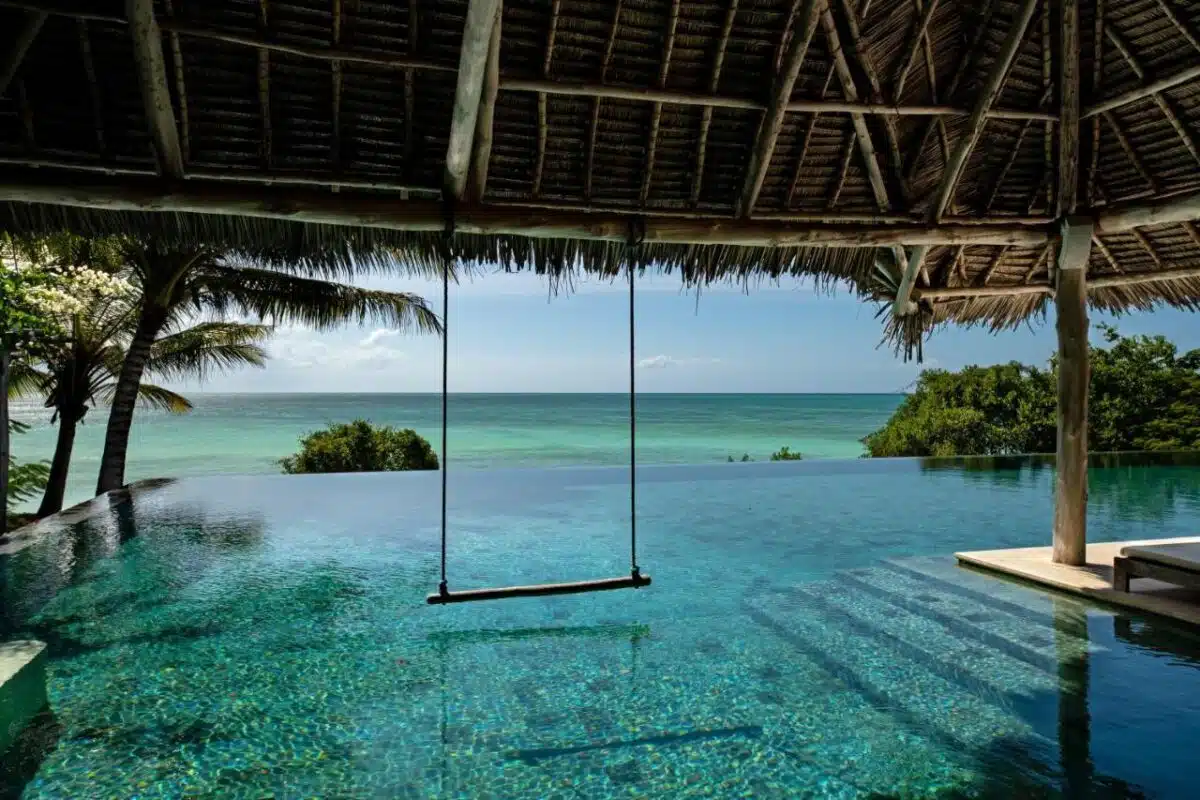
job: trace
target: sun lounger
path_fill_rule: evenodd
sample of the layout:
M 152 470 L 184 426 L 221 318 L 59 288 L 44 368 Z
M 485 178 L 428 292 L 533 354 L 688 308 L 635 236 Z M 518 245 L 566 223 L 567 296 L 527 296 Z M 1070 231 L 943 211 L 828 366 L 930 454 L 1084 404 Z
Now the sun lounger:
M 1140 577 L 1145 577 L 1189 588 L 1200 589 L 1200 542 L 1157 545 L 1129 546 L 1122 549 L 1119 556 L 1114 559 L 1113 587 L 1116 591 L 1129 592 L 1130 579 Z

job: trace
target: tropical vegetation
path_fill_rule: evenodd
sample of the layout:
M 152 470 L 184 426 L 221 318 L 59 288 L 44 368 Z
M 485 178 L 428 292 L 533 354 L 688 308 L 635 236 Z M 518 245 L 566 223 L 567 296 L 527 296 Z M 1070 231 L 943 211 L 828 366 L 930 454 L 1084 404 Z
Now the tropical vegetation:
M 868 457 L 908 456 L 998 455 L 1055 452 L 1057 361 L 1053 356 L 1045 369 L 1014 362 L 984 367 L 974 365 L 955 372 L 935 369 L 923 371 L 912 391 L 884 426 L 863 439 Z M 1101 325 L 1102 344 L 1090 347 L 1091 378 L 1089 396 L 1089 449 L 1098 452 L 1141 450 L 1200 450 L 1200 349 L 1183 353 L 1163 336 L 1122 336 L 1113 326 Z
M 280 461 L 283 471 L 288 474 L 388 471 L 435 470 L 439 467 L 438 457 L 428 441 L 411 429 L 396 429 L 390 426 L 375 426 L 365 419 L 357 419 L 349 423 L 331 424 L 324 430 L 311 433 L 301 439 L 299 452 Z
M 154 240 L 123 240 L 121 247 L 129 281 L 136 291 L 137 318 L 112 393 L 112 402 L 97 485 L 97 494 L 123 486 L 129 436 L 142 378 L 152 357 L 153 344 L 165 330 L 201 315 L 240 315 L 272 324 L 298 323 L 321 330 L 350 322 L 376 321 L 391 328 L 440 332 L 440 321 L 421 297 L 407 293 L 364 289 L 324 279 L 330 276 L 348 277 L 354 270 L 354 262 L 342 253 L 323 260 L 285 258 L 264 254 L 258 263 L 252 263 L 243 256 L 208 247 L 176 247 Z

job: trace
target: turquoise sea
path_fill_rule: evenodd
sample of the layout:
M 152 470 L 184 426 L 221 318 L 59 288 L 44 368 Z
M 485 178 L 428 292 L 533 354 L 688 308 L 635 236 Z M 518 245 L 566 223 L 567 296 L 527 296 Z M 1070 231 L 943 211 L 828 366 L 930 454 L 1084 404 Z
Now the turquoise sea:
M 440 396 L 432 394 L 190 394 L 196 410 L 180 416 L 140 409 L 135 418 L 126 477 L 131 481 L 154 477 L 184 477 L 223 474 L 266 474 L 278 472 L 277 460 L 295 451 L 300 437 L 327 424 L 363 417 L 376 423 L 412 428 L 438 446 L 440 433 Z M 638 462 L 642 464 L 706 464 L 749 455 L 753 460 L 766 460 L 772 452 L 785 445 L 809 458 L 855 458 L 863 452 L 860 439 L 883 424 L 903 399 L 901 395 L 693 395 L 647 394 L 638 396 Z M 458 394 L 449 399 L 449 468 L 588 466 L 625 464 L 629 459 L 628 394 Z M 68 487 L 67 504 L 88 499 L 94 489 L 106 420 L 106 409 L 93 409 L 80 428 Z M 56 431 L 47 412 L 35 403 L 15 403 L 14 416 L 33 425 L 29 433 L 13 438 L 13 451 L 18 460 L 48 459 L 52 455 Z

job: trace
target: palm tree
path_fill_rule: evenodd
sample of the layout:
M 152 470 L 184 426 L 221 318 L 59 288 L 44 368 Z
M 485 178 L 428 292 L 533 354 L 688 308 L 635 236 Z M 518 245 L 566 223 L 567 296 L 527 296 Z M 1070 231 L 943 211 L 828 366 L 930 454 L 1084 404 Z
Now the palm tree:
M 440 321 L 422 298 L 414 294 L 368 290 L 323 279 L 350 276 L 356 265 L 351 256 L 337 253 L 326 260 L 269 258 L 260 266 L 253 266 L 245 259 L 217 248 L 171 246 L 155 240 L 126 242 L 125 255 L 130 280 L 139 293 L 137 322 L 115 386 L 97 487 L 97 494 L 122 487 L 130 430 L 141 379 L 151 358 L 154 342 L 163 330 L 182 319 L 199 313 L 240 314 L 271 323 L 300 323 L 322 330 L 349 322 L 377 321 L 393 328 L 441 333 Z
M 77 427 L 92 405 L 112 402 L 137 309 L 127 298 L 103 298 L 69 321 L 69 339 L 61 348 L 48 354 L 40 368 L 22 363 L 13 369 L 12 387 L 14 395 L 42 395 L 58 423 L 58 434 L 47 487 L 37 516 L 52 514 L 62 509 Z M 145 368 L 150 373 L 169 379 L 193 377 L 204 379 L 212 372 L 244 365 L 262 366 L 267 356 L 261 345 L 271 332 L 267 326 L 230 322 L 204 322 L 180 329 L 170 322 L 151 345 Z M 137 398 L 142 404 L 176 413 L 188 412 L 193 406 L 186 398 L 163 387 L 139 382 Z

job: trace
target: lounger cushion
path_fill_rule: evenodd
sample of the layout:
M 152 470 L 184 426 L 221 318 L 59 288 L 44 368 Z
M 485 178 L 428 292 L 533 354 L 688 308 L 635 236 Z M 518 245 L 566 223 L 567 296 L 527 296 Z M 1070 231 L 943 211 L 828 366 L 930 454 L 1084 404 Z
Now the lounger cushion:
M 1121 555 L 1125 557 L 1194 572 L 1200 574 L 1200 542 L 1157 545 L 1129 546 L 1121 549 Z

